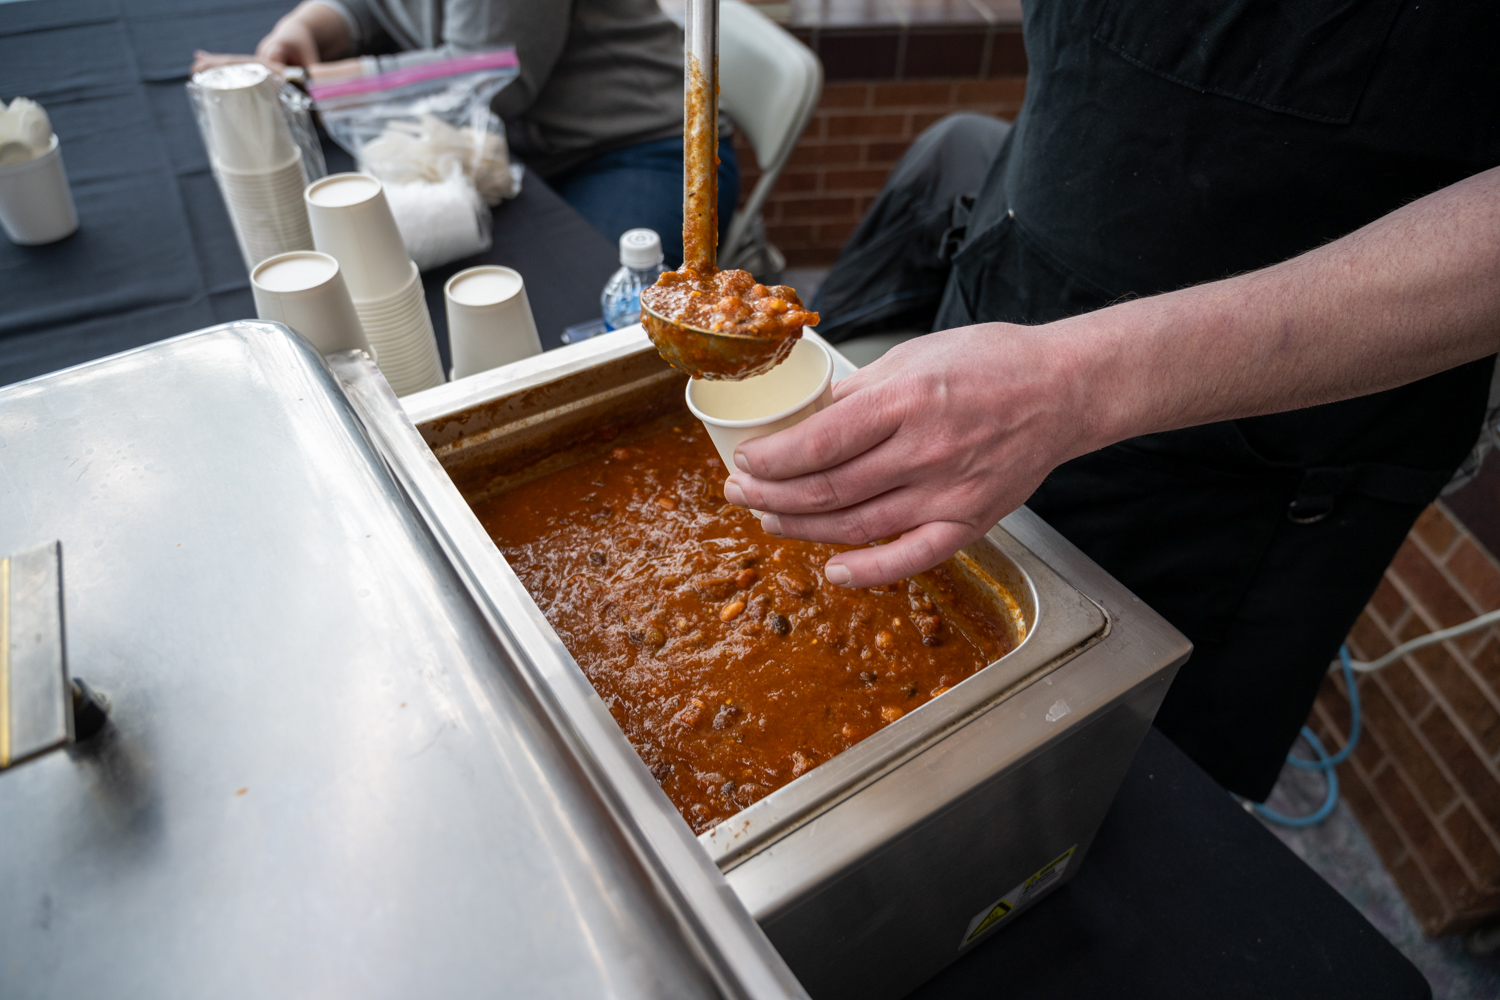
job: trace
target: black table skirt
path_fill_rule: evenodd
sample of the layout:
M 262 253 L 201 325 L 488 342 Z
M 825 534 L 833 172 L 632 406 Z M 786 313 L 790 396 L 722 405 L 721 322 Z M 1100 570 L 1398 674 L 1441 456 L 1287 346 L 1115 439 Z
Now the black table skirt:
M 217 323 L 254 315 L 248 280 L 182 89 L 193 48 L 247 52 L 294 0 L 32 0 L 0 5 L 0 97 L 30 96 L 44 103 L 54 119 L 83 225 L 78 234 L 54 246 L 22 249 L 0 239 L 0 385 Z M 1208 998 L 1423 998 L 1431 995 L 1421 975 L 1346 902 L 1239 807 L 1164 737 L 1150 734 L 1077 877 L 915 993 L 925 1000 L 952 997 L 1059 998 L 1109 997 Z M 598 293 L 616 265 L 614 249 L 536 177 L 528 175 L 520 197 L 496 210 L 494 250 L 426 275 L 428 299 L 447 359 L 440 284 L 458 268 L 481 261 L 508 264 L 523 273 L 545 347 L 556 347 L 562 327 L 598 316 Z M 348 157 L 330 149 L 331 169 L 348 169 Z M 0 436 L 0 497 L 3 502 L 3 441 Z

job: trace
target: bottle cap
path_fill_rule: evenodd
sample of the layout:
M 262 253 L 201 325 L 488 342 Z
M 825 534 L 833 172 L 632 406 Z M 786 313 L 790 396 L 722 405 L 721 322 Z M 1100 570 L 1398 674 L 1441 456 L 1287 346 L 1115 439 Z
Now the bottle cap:
M 653 267 L 661 263 L 663 259 L 661 240 L 656 232 L 647 228 L 630 229 L 622 234 L 619 240 L 619 252 L 621 265 L 634 269 L 644 269 Z

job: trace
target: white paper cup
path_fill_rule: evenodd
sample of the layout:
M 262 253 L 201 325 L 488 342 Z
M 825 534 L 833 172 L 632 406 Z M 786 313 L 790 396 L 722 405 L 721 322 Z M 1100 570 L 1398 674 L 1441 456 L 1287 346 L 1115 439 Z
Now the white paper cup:
M 302 196 L 305 180 L 301 151 L 293 148 L 292 155 L 280 164 L 260 169 L 242 170 L 213 159 L 213 168 L 248 269 L 271 257 L 288 252 L 313 250 L 314 246 L 307 210 Z
M 47 150 L 39 156 L 17 163 L 0 165 L 0 226 L 14 243 L 21 245 L 41 245 L 61 240 L 77 230 L 79 222 L 62 161 L 58 138 L 53 133 Z
M 765 374 L 737 381 L 690 379 L 686 391 L 686 402 L 691 412 L 703 423 L 728 471 L 735 472 L 734 450 L 743 442 L 789 428 L 832 404 L 832 358 L 825 347 L 804 337 L 797 341 L 787 359 Z
M 256 266 L 250 276 L 258 316 L 262 319 L 284 323 L 306 338 L 324 355 L 352 349 L 371 350 L 367 340 L 335 259 L 328 255 L 310 251 L 300 251 L 273 256 Z
M 511 268 L 500 266 L 479 266 L 460 271 L 443 286 L 454 378 L 460 378 L 539 354 L 542 348 L 522 276 Z
M 354 299 L 354 307 L 366 336 L 377 355 L 380 369 L 398 396 L 403 396 L 443 383 L 444 379 L 435 334 L 426 305 L 424 290 L 416 265 L 408 260 L 408 280 L 392 294 L 373 300 Z
M 403 289 L 411 272 L 412 263 L 386 199 L 380 180 L 366 174 L 342 173 L 328 176 L 308 186 L 304 195 L 316 249 L 338 259 L 352 297 L 357 301 L 383 299 Z
M 206 142 L 213 158 L 227 167 L 244 170 L 266 169 L 285 163 L 296 149 L 281 103 L 278 79 L 264 66 L 253 62 L 217 67 L 197 74 L 192 78 L 199 87 L 207 128 Z

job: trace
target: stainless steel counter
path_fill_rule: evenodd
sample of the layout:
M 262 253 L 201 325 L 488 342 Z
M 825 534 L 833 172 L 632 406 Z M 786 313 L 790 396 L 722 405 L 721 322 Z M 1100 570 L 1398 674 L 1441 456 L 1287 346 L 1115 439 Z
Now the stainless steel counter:
M 324 363 L 303 341 L 270 324 L 239 322 L 0 389 L 0 555 L 62 540 L 69 670 L 109 695 L 112 723 L 97 738 L 0 772 L 0 996 L 13 997 L 555 996 L 559 997 L 801 996 L 794 979 L 690 834 L 663 835 L 622 805 L 608 768 L 582 752 L 573 719 L 523 662 L 531 637 L 472 596 L 472 577 L 391 468 Z M 405 421 L 381 379 L 361 390 L 386 423 Z

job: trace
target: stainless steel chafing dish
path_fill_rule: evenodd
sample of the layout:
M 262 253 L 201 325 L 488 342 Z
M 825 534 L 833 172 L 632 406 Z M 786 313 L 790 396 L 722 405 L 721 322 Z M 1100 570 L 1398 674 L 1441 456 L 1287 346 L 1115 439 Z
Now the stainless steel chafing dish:
M 1187 641 L 1030 513 L 1022 509 L 964 552 L 1019 604 L 1021 646 L 969 679 L 699 837 L 699 841 L 813 996 L 898 997 L 1074 874 L 1178 666 L 1188 655 Z M 421 437 L 369 407 L 388 454 L 450 533 L 456 556 L 485 578 L 478 584 L 514 623 L 527 657 L 549 676 L 577 686 L 581 672 L 467 508 L 515 483 L 607 447 L 611 437 L 679 406 L 686 377 L 665 365 L 640 330 L 627 330 L 410 397 L 403 404 Z M 675 818 L 675 811 L 638 765 L 639 809 Z M 353 357 L 335 366 L 361 409 L 370 372 Z M 587 719 L 604 742 L 624 742 L 600 701 L 588 698 Z M 838 378 L 854 369 L 837 354 Z
M 33 691 L 64 692 L 80 676 L 109 701 L 109 726 L 59 726 L 54 704 L 36 758 L 0 772 L 0 993 L 259 996 L 318 993 L 667 997 L 899 996 L 1074 875 L 1188 643 L 1027 510 L 1009 516 L 968 554 L 1016 598 L 1027 638 L 1010 656 L 695 839 L 478 522 L 465 500 L 579 456 L 631 421 L 679 404 L 682 377 L 662 364 L 639 330 L 623 331 L 398 401 L 367 357 L 351 353 L 322 362 L 305 342 L 270 323 L 229 324 L 0 390 L 0 557 L 61 541 L 59 633 Z

